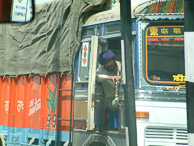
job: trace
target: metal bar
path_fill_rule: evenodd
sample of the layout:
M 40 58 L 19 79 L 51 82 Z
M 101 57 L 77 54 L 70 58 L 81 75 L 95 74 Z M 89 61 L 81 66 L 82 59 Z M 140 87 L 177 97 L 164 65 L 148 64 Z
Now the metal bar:
M 124 86 L 124 97 L 125 115 L 126 125 L 128 128 L 128 138 L 126 141 L 128 142 L 129 140 L 129 145 L 132 146 L 137 146 L 137 138 L 136 119 L 135 100 L 135 96 L 134 91 L 135 93 L 134 87 L 133 68 L 133 63 L 132 40 L 132 28 L 131 23 L 132 25 L 131 16 L 131 0 L 121 0 L 120 3 L 121 24 L 121 39 L 124 40 L 125 61 L 125 71 L 127 76 L 126 77 L 126 83 Z
M 72 89 L 59 89 L 59 91 L 72 91 Z
M 60 117 L 60 110 L 59 112 L 60 108 L 60 91 L 58 93 L 58 108 L 57 115 L 58 113 L 57 119 L 57 129 L 55 139 L 55 146 L 58 146 L 60 141 L 59 130 L 60 130 L 59 127 L 59 118 L 58 117 Z M 59 73 L 59 88 L 60 90 L 61 83 L 61 77 Z
M 71 134 L 72 128 L 71 129 L 72 123 L 71 125 L 72 121 L 72 115 L 73 111 L 72 113 L 73 108 L 72 110 L 73 98 L 73 93 L 74 79 L 74 75 L 73 68 L 72 66 L 71 73 L 71 99 L 70 112 L 70 125 L 69 138 L 69 142 L 68 146 L 72 146 Z
M 193 38 L 194 32 L 194 16 L 193 18 L 194 10 L 194 1 L 192 0 L 185 0 L 185 5 L 184 22 L 185 26 L 184 31 L 185 43 L 184 47 L 185 51 L 185 65 L 186 83 L 186 97 L 187 113 L 188 139 L 188 146 L 193 146 L 194 142 L 194 123 L 193 125 L 194 119 L 194 107 L 193 109 L 194 103 L 194 76 L 193 78 L 194 69 L 193 65 L 194 61 L 193 57 L 194 53 L 193 49 L 194 49 L 193 45 L 193 41 L 194 37 Z
M 68 119 L 58 118 L 58 121 L 70 121 L 70 119 Z
M 126 78 L 125 65 L 125 57 L 124 44 L 124 40 L 121 40 L 121 52 L 122 66 L 122 84 L 126 84 Z
M 16 145 L 25 146 L 43 146 L 41 145 L 36 145 L 24 143 L 14 142 L 6 142 L 6 144 Z

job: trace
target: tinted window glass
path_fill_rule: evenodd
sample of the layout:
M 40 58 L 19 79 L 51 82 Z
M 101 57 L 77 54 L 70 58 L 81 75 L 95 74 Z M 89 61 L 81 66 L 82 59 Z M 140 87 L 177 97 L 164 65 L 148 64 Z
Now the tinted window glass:
M 84 28 L 83 31 L 83 37 L 86 37 L 91 36 L 95 34 L 95 32 L 94 28 Z
M 184 52 L 184 33 L 183 26 L 152 26 L 147 28 L 146 33 L 146 78 L 149 82 L 170 83 L 183 82 L 185 81 Z
M 110 24 L 106 25 L 106 33 L 111 33 L 120 32 L 121 28 L 120 23 L 116 23 L 118 24 Z

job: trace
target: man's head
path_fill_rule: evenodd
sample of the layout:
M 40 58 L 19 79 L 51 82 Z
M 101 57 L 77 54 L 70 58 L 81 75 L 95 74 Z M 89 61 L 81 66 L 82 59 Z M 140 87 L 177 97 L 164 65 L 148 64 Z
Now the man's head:
M 104 52 L 103 52 L 99 55 L 98 60 L 100 64 L 104 66 L 107 70 L 112 71 L 115 69 L 116 64 L 114 59 L 115 55 L 111 50 L 109 50 Z

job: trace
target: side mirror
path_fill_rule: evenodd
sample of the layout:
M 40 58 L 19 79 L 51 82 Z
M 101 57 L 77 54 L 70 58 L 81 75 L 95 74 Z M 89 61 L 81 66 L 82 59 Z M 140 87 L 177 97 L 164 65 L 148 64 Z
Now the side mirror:
M 33 19 L 34 13 L 34 1 L 32 0 L 0 0 L 0 23 L 24 23 L 29 22 Z

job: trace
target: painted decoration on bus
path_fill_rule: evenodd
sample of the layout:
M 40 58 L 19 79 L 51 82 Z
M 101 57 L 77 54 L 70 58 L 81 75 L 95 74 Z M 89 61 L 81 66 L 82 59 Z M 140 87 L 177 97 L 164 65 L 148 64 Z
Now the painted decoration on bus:
M 170 27 L 159 26 L 161 27 L 157 26 L 152 26 L 148 28 L 147 31 L 147 35 L 148 37 L 155 36 L 160 36 L 165 35 L 169 36 L 178 35 L 184 35 L 184 27 L 178 26 L 171 27 L 169 26 Z
M 146 80 L 150 83 L 183 83 L 185 82 L 184 59 L 184 26 L 180 25 L 182 26 L 151 26 L 146 29 L 145 43 L 146 55 Z
M 87 67 L 88 65 L 88 52 L 89 42 L 83 42 L 82 56 L 82 67 Z
M 48 80 L 48 86 L 47 84 L 48 88 L 48 92 L 45 92 L 49 94 L 46 94 L 47 98 L 46 97 L 47 110 L 48 108 L 47 113 L 47 119 L 46 128 L 53 130 L 56 129 L 56 121 L 57 99 L 57 83 L 58 79 L 57 75 L 53 74 L 52 74 Z
M 40 121 L 41 113 L 41 92 L 43 89 L 41 85 L 41 76 L 32 76 L 28 79 L 30 80 L 28 81 L 32 83 L 30 84 L 25 88 L 29 88 L 29 93 L 27 94 L 31 95 L 27 97 L 29 98 L 28 101 L 27 105 L 28 109 L 28 113 L 29 119 L 30 119 L 28 123 L 28 127 L 34 128 L 35 129 L 39 129 L 41 127 L 41 123 L 38 121 Z
M 50 89 L 48 89 L 49 93 L 49 99 L 45 99 L 47 100 L 47 105 L 48 109 L 52 112 L 49 114 L 48 113 L 47 124 L 47 128 L 51 127 L 51 128 L 55 129 L 56 127 L 56 112 L 55 114 L 57 103 L 57 95 L 56 93 L 57 89 L 56 87 L 53 93 Z
M 36 97 L 34 97 L 34 98 L 30 100 L 29 108 L 29 112 L 28 116 L 32 116 L 33 115 L 38 111 L 41 109 L 41 99 L 39 99 Z
M 148 10 L 146 10 L 145 14 L 158 13 L 184 13 L 184 0 L 170 0 L 166 1 L 160 0 L 161 1 L 151 2 L 153 3 L 146 8 Z

